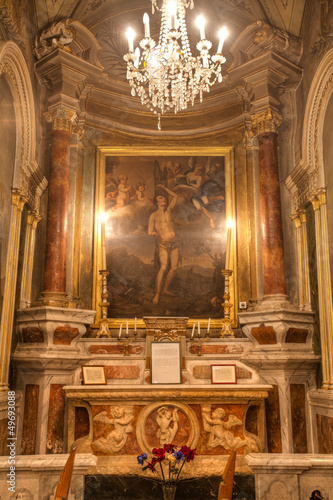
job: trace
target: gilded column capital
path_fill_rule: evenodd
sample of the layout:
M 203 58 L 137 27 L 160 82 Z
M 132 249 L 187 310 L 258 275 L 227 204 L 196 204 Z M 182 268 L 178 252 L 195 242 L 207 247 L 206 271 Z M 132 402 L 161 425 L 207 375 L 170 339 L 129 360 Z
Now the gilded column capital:
M 304 210 L 300 210 L 298 211 L 300 219 L 302 224 L 306 223 L 306 211 Z
M 12 191 L 12 205 L 14 205 L 16 206 L 18 210 L 22 212 L 24 206 L 28 199 L 23 193 L 21 190 L 14 188 Z
M 33 228 L 31 229 L 36 229 L 37 225 L 40 220 L 42 220 L 42 216 L 39 215 L 37 211 L 33 210 L 28 212 L 27 223 L 29 225 Z
M 72 109 L 65 107 L 61 105 L 52 109 L 45 113 L 45 117 L 48 123 L 52 123 L 52 130 L 59 130 L 68 132 L 72 134 L 73 128 L 76 124 L 77 116 L 76 112 Z
M 321 205 L 325 205 L 327 202 L 326 189 L 324 188 L 319 188 L 316 190 L 316 194 L 319 202 L 320 204 Z
M 281 115 L 274 110 L 270 107 L 262 112 L 254 115 L 251 117 L 252 127 L 252 132 L 253 136 L 256 136 L 265 133 L 273 132 L 277 132 L 277 128 L 281 125 L 283 120 Z
M 316 194 L 311 195 L 313 196 L 308 197 L 308 199 L 311 203 L 315 212 L 320 210 L 320 203 L 318 198 Z
M 295 224 L 296 229 L 300 228 L 301 226 L 301 221 L 300 214 L 297 212 L 295 213 L 290 216 L 291 220 L 293 220 Z

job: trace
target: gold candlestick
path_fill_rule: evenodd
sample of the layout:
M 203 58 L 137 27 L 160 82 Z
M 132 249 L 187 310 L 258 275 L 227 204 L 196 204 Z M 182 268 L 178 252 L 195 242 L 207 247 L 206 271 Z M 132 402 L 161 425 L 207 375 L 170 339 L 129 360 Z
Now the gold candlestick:
M 125 337 L 118 337 L 118 344 L 120 344 L 124 345 L 125 348 L 125 352 L 124 356 L 130 356 L 129 351 L 129 347 L 131 346 L 132 342 L 136 340 L 137 332 L 135 328 L 132 339 L 131 339 L 126 331 L 126 333 Z
M 210 332 L 207 328 L 206 336 L 204 337 L 196 337 L 198 338 L 190 337 L 191 345 L 196 346 L 198 346 L 198 352 L 197 356 L 202 356 L 202 344 L 207 341 L 210 337 Z
M 107 315 L 108 308 L 110 304 L 108 301 L 107 282 L 107 277 L 110 271 L 106 270 L 100 270 L 99 273 L 101 275 L 102 283 L 101 303 L 99 304 L 102 309 L 102 317 L 100 321 L 100 327 L 97 333 L 97 338 L 104 336 L 111 338 L 111 333 L 109 328 L 109 324 L 108 320 Z
M 229 301 L 230 300 L 229 285 L 229 281 L 233 271 L 228 269 L 220 271 L 224 277 L 225 281 L 224 293 L 223 297 L 224 301 L 222 305 L 224 312 L 224 316 L 222 320 L 222 328 L 220 334 L 220 338 L 222 338 L 226 335 L 234 337 L 234 333 L 231 327 L 230 310 L 233 306 Z

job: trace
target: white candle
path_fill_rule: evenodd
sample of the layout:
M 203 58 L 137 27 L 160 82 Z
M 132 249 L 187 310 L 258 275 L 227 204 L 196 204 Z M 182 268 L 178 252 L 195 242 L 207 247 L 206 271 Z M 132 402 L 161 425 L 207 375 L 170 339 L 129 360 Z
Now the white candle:
M 122 328 L 122 322 L 120 325 L 118 338 L 120 339 L 121 338 Z
M 194 322 L 191 335 L 191 339 L 195 338 L 194 337 L 195 328 L 195 324 Z
M 174 0 L 170 0 L 168 4 L 168 8 L 170 15 L 170 29 L 172 30 L 176 29 L 176 22 L 177 8 L 177 4 Z
M 137 327 L 137 319 L 135 316 L 134 329 L 136 333 Z
M 198 321 L 198 337 L 200 337 L 200 321 Z
M 143 17 L 144 28 L 145 38 L 149 38 L 150 36 L 150 30 L 149 21 L 149 17 L 147 13 L 145 13 Z
M 232 221 L 228 221 L 227 226 L 226 245 L 226 249 L 225 268 L 226 270 L 230 268 L 230 259 L 231 247 L 232 229 L 233 223 Z
M 210 332 L 210 328 L 211 318 L 209 318 L 208 323 L 207 332 L 209 333 Z
M 106 214 L 102 213 L 100 215 L 100 221 L 101 241 L 102 261 L 102 270 L 106 270 L 106 258 L 105 239 L 105 215 Z
M 204 40 L 205 38 L 205 21 L 202 15 L 197 18 L 197 26 L 199 27 L 200 31 L 200 40 Z
M 220 40 L 219 38 L 219 43 L 218 47 L 217 54 L 221 54 L 222 52 L 223 45 L 226 38 L 227 38 L 228 32 L 226 27 L 224 27 L 220 30 L 219 34 Z
M 128 321 L 126 321 L 126 337 L 128 337 Z
M 138 46 L 135 50 L 134 54 L 135 54 L 134 62 L 134 66 L 137 68 L 139 67 L 140 55 L 140 50 Z
M 134 43 L 133 45 L 134 37 L 134 32 L 132 28 L 129 28 L 127 31 L 127 35 L 129 50 L 129 52 L 134 52 Z

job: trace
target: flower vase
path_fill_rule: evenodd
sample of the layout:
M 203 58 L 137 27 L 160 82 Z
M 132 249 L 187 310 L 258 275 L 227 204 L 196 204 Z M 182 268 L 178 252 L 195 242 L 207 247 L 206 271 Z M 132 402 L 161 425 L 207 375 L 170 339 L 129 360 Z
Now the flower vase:
M 176 489 L 176 485 L 174 485 L 162 484 L 163 494 L 163 499 L 166 500 L 173 500 L 175 499 Z

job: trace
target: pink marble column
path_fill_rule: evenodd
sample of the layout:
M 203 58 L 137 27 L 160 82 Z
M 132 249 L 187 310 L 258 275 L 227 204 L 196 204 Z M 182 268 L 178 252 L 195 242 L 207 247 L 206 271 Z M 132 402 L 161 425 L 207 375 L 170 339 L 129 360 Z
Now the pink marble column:
M 57 295 L 66 296 L 66 270 L 67 236 L 68 206 L 69 194 L 70 143 L 71 133 L 67 130 L 54 129 L 52 132 L 51 159 L 49 183 L 47 223 L 46 249 L 44 275 L 44 287 L 43 296 Z
M 258 135 L 259 147 L 260 189 L 260 216 L 261 222 L 262 244 L 263 281 L 264 295 L 269 295 L 286 294 L 285 272 L 283 242 L 280 189 L 278 167 L 277 142 L 277 132 L 265 132 Z

